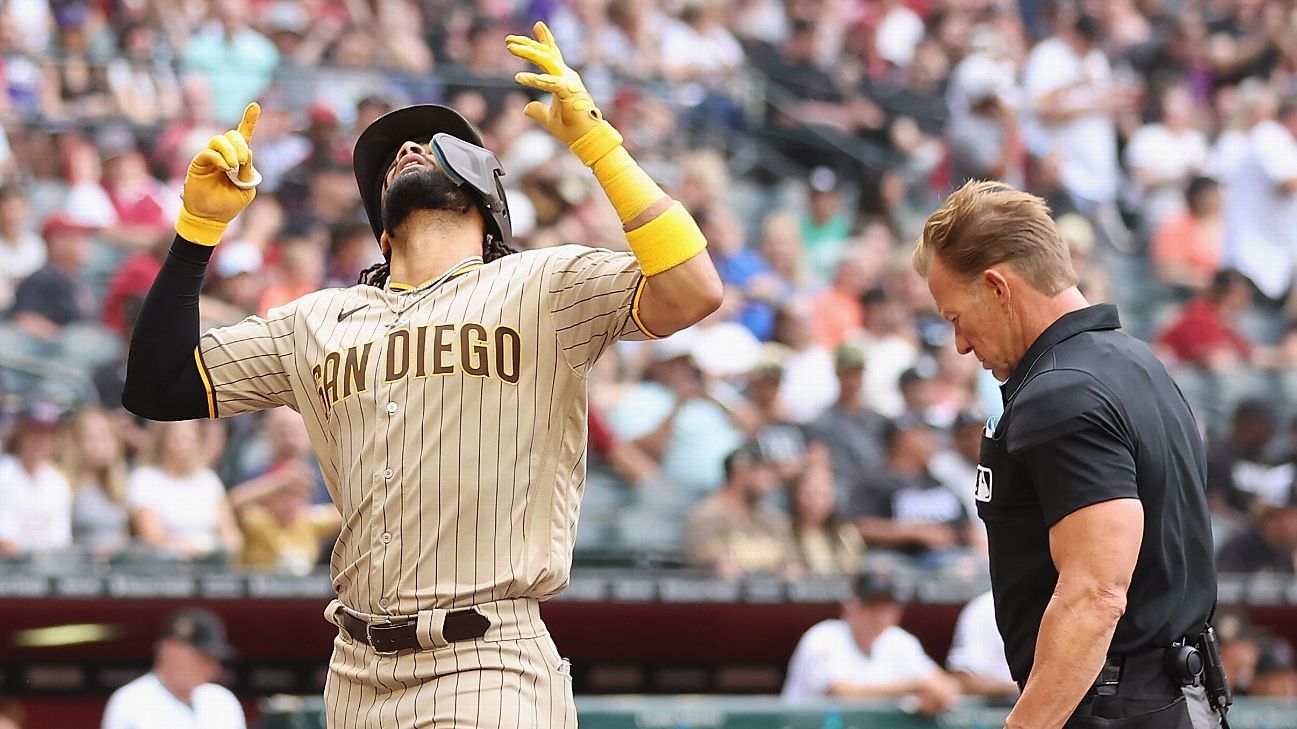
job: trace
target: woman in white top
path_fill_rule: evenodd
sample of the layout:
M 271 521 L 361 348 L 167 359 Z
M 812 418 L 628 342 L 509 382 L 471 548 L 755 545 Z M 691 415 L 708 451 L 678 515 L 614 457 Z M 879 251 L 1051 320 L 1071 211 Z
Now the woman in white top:
M 231 557 L 238 553 L 242 540 L 222 483 L 215 473 L 205 466 L 199 426 L 194 420 L 151 424 L 151 451 L 146 464 L 132 471 L 128 487 L 128 501 L 136 534 L 145 544 L 189 558 L 207 556 L 220 550 Z
M 75 545 L 89 550 L 97 556 L 105 556 L 126 545 L 129 538 L 129 517 L 127 507 L 127 469 L 122 439 L 106 411 L 96 406 L 82 408 L 73 417 L 60 453 L 60 466 L 72 489 L 72 537 Z

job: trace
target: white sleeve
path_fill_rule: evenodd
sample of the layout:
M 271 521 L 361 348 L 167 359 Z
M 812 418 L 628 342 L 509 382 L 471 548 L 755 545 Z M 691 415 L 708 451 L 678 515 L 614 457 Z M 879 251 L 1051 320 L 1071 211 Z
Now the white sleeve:
M 1257 156 L 1263 170 L 1272 183 L 1281 184 L 1292 179 L 1297 179 L 1297 143 L 1289 133 L 1276 124 L 1258 131 L 1256 136 Z
M 136 729 L 127 717 L 123 708 L 120 691 L 114 693 L 110 698 L 107 704 L 102 720 L 101 729 Z
M 156 486 L 154 474 L 154 469 L 146 466 L 135 469 L 128 478 L 127 491 L 127 503 L 133 509 L 152 507 L 153 496 Z
M 927 655 L 918 639 L 909 633 L 901 631 L 901 635 L 897 643 L 897 654 L 895 658 L 895 664 L 897 673 L 896 680 L 902 680 L 927 676 L 939 669 L 938 665 Z
M 824 697 L 833 681 L 832 668 L 832 649 L 823 638 L 827 635 L 824 629 L 825 624 L 821 623 L 807 631 L 800 640 L 790 661 L 786 679 L 781 694 L 781 699 L 789 702 L 808 701 Z
M 1066 86 L 1073 74 L 1068 72 L 1072 64 L 1057 55 L 1052 47 L 1047 46 L 1038 46 L 1028 57 L 1023 72 L 1023 87 L 1027 91 L 1029 104 L 1034 108 L 1040 98 Z
M 978 676 L 981 672 L 975 657 L 978 652 L 977 647 L 976 627 L 973 615 L 976 608 L 976 600 L 967 604 L 961 611 L 958 617 L 946 663 L 949 671 L 962 671 Z

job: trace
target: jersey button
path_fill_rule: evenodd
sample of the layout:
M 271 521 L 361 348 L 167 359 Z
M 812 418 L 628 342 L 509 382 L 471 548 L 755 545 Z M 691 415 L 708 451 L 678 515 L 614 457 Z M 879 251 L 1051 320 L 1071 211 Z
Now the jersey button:
M 380 607 L 385 608 L 387 607 L 389 603 L 387 599 L 382 597 L 379 601 L 379 603 Z
M 385 479 L 390 479 L 393 477 L 394 473 L 393 469 L 389 469 L 384 470 L 383 475 Z
M 384 532 L 381 536 L 381 541 L 385 544 L 389 544 L 392 540 L 392 535 L 388 532 Z
M 386 407 L 387 412 L 391 413 L 395 413 L 398 409 L 398 405 L 394 402 L 389 402 Z

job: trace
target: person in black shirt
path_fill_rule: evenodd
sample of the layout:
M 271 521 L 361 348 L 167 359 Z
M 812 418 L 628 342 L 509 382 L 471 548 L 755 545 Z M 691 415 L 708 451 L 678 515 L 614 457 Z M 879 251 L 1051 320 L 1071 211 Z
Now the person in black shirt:
M 1079 290 L 1066 245 L 1042 200 L 999 182 L 973 182 L 952 193 L 926 223 L 913 258 L 943 316 L 953 324 L 958 351 L 973 354 L 1002 382 L 1004 413 L 986 424 L 976 487 L 977 508 L 988 529 L 989 556 L 996 615 L 1013 677 L 1025 690 L 1005 723 L 1009 729 L 1112 727 L 1195 729 L 1219 725 L 1201 689 L 1188 687 L 1167 668 L 1167 653 L 1176 642 L 1197 643 L 1216 600 L 1216 581 L 1205 485 L 1205 452 L 1193 414 L 1166 371 L 1146 344 L 1123 333 L 1115 306 L 1089 304 Z
M 1217 558 L 1217 567 L 1223 573 L 1244 573 L 1267 572 L 1290 575 L 1297 571 L 1294 564 L 1297 559 L 1297 507 L 1291 506 L 1262 508 L 1255 524 L 1244 528 L 1224 543 Z

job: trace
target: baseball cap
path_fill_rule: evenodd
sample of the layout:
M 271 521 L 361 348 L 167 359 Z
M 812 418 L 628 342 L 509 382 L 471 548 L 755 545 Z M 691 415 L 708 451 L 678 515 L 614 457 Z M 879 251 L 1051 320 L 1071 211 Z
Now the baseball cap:
M 170 616 L 163 625 L 159 639 L 173 638 L 187 643 L 205 654 L 223 661 L 230 660 L 237 656 L 236 652 L 228 642 L 224 625 L 220 618 L 214 613 L 202 608 L 186 608 Z
M 758 358 L 749 373 L 749 380 L 756 380 L 782 376 L 784 372 L 784 362 L 788 351 L 785 346 L 777 343 L 765 343 L 761 348 Z
M 105 161 L 116 158 L 137 150 L 138 146 L 134 135 L 127 127 L 116 125 L 103 127 L 95 137 L 95 145 L 100 153 L 101 159 Z
M 852 586 L 852 595 L 861 602 L 874 602 L 883 601 L 900 602 L 898 588 L 895 581 L 890 574 L 879 572 L 863 572 L 854 579 Z
M 33 401 L 25 405 L 19 414 L 19 424 L 25 429 L 29 430 L 34 428 L 53 429 L 59 426 L 63 418 L 63 409 L 53 403 L 40 401 Z
M 730 453 L 724 460 L 724 470 L 727 478 L 738 468 L 747 468 L 771 461 L 758 441 L 754 439 L 746 442 Z
M 851 369 L 863 369 L 866 365 L 866 356 L 863 348 L 857 344 L 851 343 L 844 343 L 837 348 L 835 355 L 835 367 L 840 370 Z
M 261 251 L 251 244 L 244 241 L 236 241 L 219 247 L 216 257 L 215 266 L 217 275 L 222 278 L 231 278 L 237 275 L 259 271 L 263 265 L 263 257 Z
M 969 106 L 973 106 L 993 96 L 1006 97 L 1012 88 L 1013 84 L 1012 71 L 1002 63 L 984 55 L 972 55 L 961 62 L 953 75 L 954 90 Z
M 890 448 L 901 434 L 918 430 L 932 431 L 932 427 L 918 416 L 910 413 L 906 413 L 893 420 L 888 421 L 883 430 L 883 439 L 886 446 Z
M 913 384 L 933 379 L 936 375 L 935 366 L 928 360 L 921 360 L 912 367 L 905 370 L 899 375 L 898 382 L 899 386 L 903 388 Z
M 68 233 L 88 233 L 93 231 L 94 229 L 79 222 L 64 214 L 55 214 L 47 219 L 41 227 L 41 237 L 47 241 L 53 236 Z

